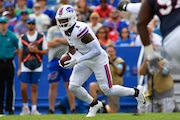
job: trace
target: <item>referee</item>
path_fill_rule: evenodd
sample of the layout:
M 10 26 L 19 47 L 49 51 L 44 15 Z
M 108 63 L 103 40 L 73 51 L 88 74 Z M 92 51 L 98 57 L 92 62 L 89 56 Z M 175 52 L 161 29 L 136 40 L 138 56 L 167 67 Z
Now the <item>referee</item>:
M 15 35 L 15 34 L 8 30 L 8 19 L 5 17 L 0 17 L 0 114 L 4 114 L 5 110 L 9 112 L 9 114 L 14 114 L 13 105 L 13 101 L 14 93 L 13 89 L 14 83 L 14 69 L 13 58 L 15 54 L 17 54 L 18 43 L 18 39 Z M 4 101 L 6 101 L 5 107 L 4 105 Z

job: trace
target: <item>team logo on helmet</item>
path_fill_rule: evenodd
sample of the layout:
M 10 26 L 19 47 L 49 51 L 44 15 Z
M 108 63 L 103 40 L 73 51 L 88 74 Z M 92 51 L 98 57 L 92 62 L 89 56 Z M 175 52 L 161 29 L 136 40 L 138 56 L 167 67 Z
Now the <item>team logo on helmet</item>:
M 68 12 L 69 12 L 73 13 L 74 11 L 75 10 L 71 7 L 67 7 L 66 10 Z
M 63 8 L 62 7 L 59 11 L 59 15 L 62 15 Z

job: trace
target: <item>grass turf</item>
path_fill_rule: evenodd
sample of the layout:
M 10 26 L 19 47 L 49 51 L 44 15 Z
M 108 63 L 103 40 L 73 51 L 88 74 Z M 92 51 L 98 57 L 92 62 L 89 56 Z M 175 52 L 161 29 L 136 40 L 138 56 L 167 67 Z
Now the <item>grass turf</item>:
M 14 115 L 9 115 L 0 117 L 0 120 L 180 120 L 180 113 L 149 113 L 136 115 L 128 113 L 118 113 L 116 114 L 98 114 L 94 117 L 90 118 L 85 118 L 86 114 L 69 114 L 65 115 L 61 114 L 49 115 L 44 114 L 42 115 L 28 115 L 24 116 Z

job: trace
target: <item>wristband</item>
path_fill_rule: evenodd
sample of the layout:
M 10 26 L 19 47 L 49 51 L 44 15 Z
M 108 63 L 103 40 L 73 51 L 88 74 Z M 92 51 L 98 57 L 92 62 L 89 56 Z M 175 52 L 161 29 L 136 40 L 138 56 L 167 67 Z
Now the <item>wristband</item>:
M 161 73 L 163 74 L 161 75 L 166 75 L 168 73 L 168 69 L 164 67 Z
M 117 67 L 121 69 L 123 68 L 123 65 L 121 64 L 117 64 Z

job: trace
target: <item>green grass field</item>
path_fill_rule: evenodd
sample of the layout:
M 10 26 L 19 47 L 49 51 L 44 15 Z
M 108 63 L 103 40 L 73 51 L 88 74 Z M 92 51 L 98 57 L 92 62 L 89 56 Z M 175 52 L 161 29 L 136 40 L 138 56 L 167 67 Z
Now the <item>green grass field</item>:
M 17 115 L 9 115 L 0 117 L 0 120 L 180 120 L 180 113 L 151 113 L 145 114 L 135 115 L 128 113 L 120 113 L 116 114 L 98 114 L 94 117 L 90 118 L 85 118 L 86 114 L 70 114 L 64 115 L 60 114 L 52 115 L 34 115 L 21 116 Z

